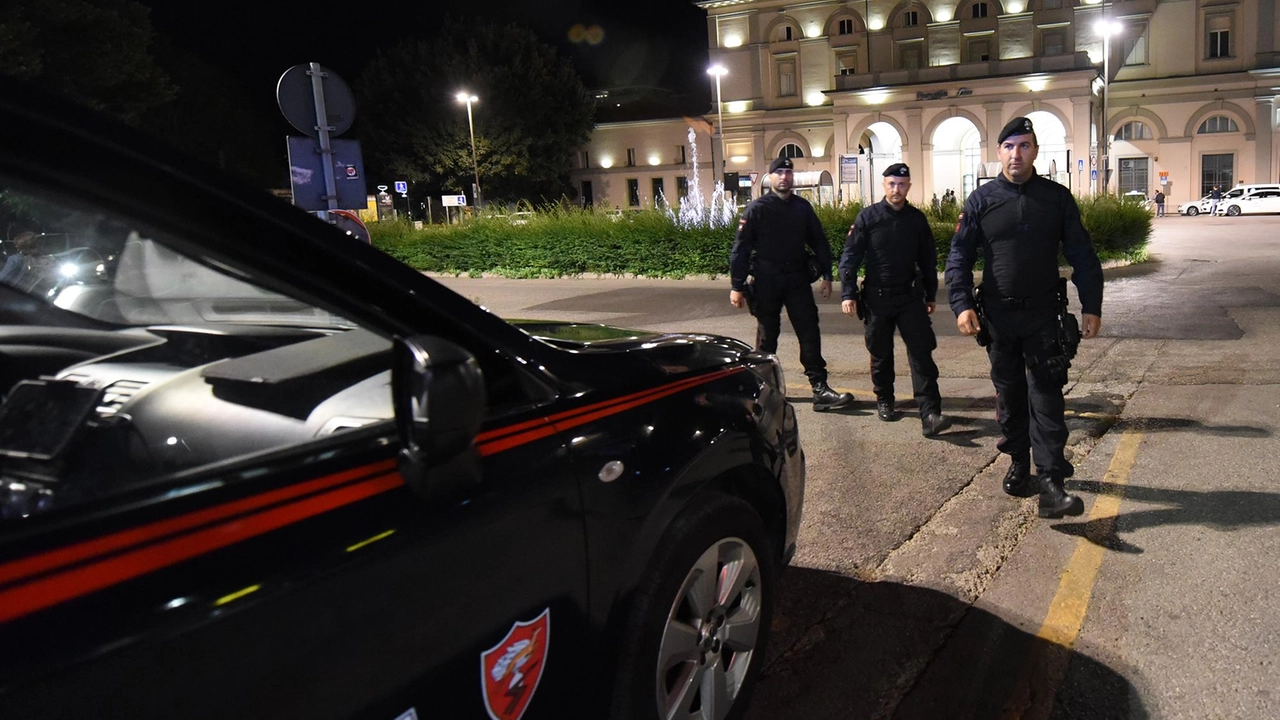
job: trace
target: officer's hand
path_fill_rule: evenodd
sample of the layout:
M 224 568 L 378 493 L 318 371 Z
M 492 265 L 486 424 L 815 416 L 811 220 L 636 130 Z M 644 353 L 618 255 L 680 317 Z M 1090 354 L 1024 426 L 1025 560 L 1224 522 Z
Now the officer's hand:
M 977 335 L 981 328 L 976 311 L 971 309 L 962 312 L 957 318 L 957 328 L 962 335 L 969 336 Z
M 1096 337 L 1100 329 L 1101 319 L 1099 315 L 1086 314 L 1082 314 L 1082 324 L 1081 333 L 1083 338 L 1087 339 Z
M 852 316 L 856 316 L 857 308 L 856 300 L 847 299 L 842 301 L 842 312 L 847 315 Z
M 822 280 L 819 287 L 819 290 L 821 298 L 826 299 L 830 297 L 832 289 L 832 281 L 828 280 Z
M 742 308 L 745 304 L 745 293 L 735 290 L 731 290 L 729 298 L 730 304 L 736 308 Z
M 932 314 L 936 308 L 936 302 L 925 302 L 926 308 L 928 314 Z

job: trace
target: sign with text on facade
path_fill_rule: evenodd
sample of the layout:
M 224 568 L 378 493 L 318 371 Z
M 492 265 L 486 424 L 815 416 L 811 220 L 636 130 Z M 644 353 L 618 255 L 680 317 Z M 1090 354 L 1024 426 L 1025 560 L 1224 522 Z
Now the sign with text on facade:
M 441 204 L 445 207 L 465 207 L 467 204 L 465 195 L 443 195 L 441 198 Z
M 858 157 L 855 155 L 840 155 L 840 183 L 859 183 L 858 168 Z

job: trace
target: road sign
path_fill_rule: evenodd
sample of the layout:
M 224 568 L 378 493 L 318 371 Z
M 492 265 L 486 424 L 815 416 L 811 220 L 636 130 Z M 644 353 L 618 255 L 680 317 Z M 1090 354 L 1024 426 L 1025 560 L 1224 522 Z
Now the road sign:
M 1097 158 L 1096 153 L 1095 155 L 1091 155 L 1090 160 L 1090 168 L 1097 168 Z
M 327 211 L 341 208 L 358 209 L 367 205 L 367 194 L 362 169 L 361 148 L 358 140 L 332 139 L 329 155 L 319 152 L 317 139 L 311 137 L 289 136 L 287 142 L 291 189 L 295 206 L 310 211 Z M 325 157 L 331 158 L 331 164 L 326 168 Z M 331 177 L 333 190 L 329 190 Z
M 384 192 L 388 189 L 388 186 L 384 185 L 378 185 L 376 186 L 379 191 Z
M 1095 180 L 1096 181 L 1098 177 L 1098 173 L 1096 169 L 1092 169 L 1094 170 L 1091 170 L 1091 180 Z
M 841 155 L 839 164 L 840 170 L 840 183 L 859 183 L 858 166 L 858 157 L 855 155 Z
M 1077 165 L 1078 172 L 1082 172 L 1084 168 L 1084 161 L 1082 158 L 1078 159 L 1078 167 Z
M 465 195 L 445 195 L 441 197 L 442 206 L 449 207 L 465 207 L 467 204 Z
M 407 181 L 394 181 L 394 188 L 395 192 L 400 193 L 407 193 Z
M 278 81 L 277 98 L 280 109 L 288 121 L 301 132 L 312 137 L 318 137 L 320 123 L 317 117 L 317 99 L 321 99 L 325 116 L 323 125 L 331 135 L 340 135 L 350 129 L 354 119 L 355 109 L 354 96 L 348 85 L 332 71 L 317 64 L 299 64 L 288 69 Z

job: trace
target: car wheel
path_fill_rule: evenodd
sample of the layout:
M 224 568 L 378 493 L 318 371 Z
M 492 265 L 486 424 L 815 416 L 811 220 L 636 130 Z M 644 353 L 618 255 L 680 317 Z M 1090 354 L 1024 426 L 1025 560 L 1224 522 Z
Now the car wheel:
M 1188 216 L 1194 217 L 1194 216 L 1198 215 L 1199 211 L 1197 207 L 1193 206 L 1187 208 L 1186 212 Z
M 716 496 L 699 500 L 676 518 L 655 554 L 636 593 L 622 647 L 612 715 L 617 720 L 696 718 L 703 720 L 727 720 L 743 717 L 764 657 L 773 604 L 777 565 L 758 514 L 746 503 L 730 496 Z
M 1232 205 L 1226 209 L 1226 215 L 1235 217 L 1240 215 L 1241 211 L 1239 206 Z

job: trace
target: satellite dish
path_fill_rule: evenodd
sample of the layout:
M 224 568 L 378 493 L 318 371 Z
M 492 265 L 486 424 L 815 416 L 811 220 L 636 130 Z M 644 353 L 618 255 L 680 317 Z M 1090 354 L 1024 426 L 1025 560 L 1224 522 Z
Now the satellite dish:
M 316 108 L 312 76 L 308 74 L 310 64 L 299 64 L 288 69 L 279 79 L 277 89 L 277 100 L 282 112 L 291 125 L 301 132 L 312 137 L 318 137 L 316 114 Z M 355 109 L 354 97 L 348 85 L 333 71 L 317 65 L 321 73 L 321 86 L 324 98 L 324 106 L 331 135 L 339 135 L 349 130 L 354 121 Z

